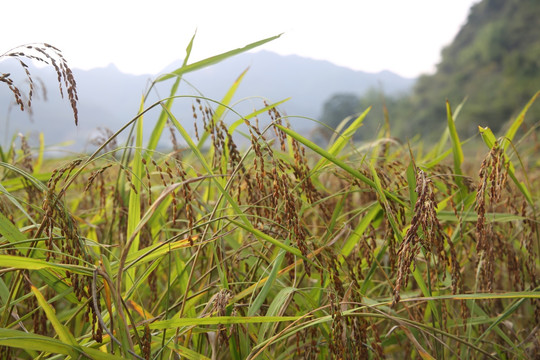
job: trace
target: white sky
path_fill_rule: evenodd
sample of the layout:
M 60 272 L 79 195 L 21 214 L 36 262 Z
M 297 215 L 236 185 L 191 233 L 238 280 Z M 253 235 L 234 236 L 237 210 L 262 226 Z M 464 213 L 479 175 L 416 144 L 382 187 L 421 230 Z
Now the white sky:
M 81 1 L 77 0 L 3 0 L 0 9 L 3 14 L 0 24 L 0 54 L 20 44 L 46 42 L 61 49 L 71 67 L 86 69 L 114 64 L 122 71 L 135 74 L 157 73 L 175 60 L 184 58 L 186 45 L 197 28 L 197 34 L 190 62 L 243 46 L 249 43 L 282 33 L 282 37 L 260 48 L 283 54 L 294 54 L 328 61 L 357 70 L 372 72 L 389 70 L 408 77 L 415 77 L 422 73 L 433 71 L 439 60 L 442 47 L 449 44 L 466 20 L 470 7 L 480 0 L 359 0 L 355 1 L 335 0 L 271 0 L 267 1 L 247 0 L 195 0 L 187 1 L 157 0 L 106 0 Z

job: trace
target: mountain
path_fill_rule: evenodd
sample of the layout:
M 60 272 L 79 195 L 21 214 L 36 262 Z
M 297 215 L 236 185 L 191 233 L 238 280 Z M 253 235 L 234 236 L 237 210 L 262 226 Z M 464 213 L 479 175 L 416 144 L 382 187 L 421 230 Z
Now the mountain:
M 309 59 L 294 55 L 283 56 L 267 51 L 260 51 L 235 57 L 214 66 L 186 76 L 186 78 L 197 84 L 206 84 L 206 92 L 220 98 L 240 73 L 249 67 L 247 74 L 238 90 L 238 98 L 253 96 L 264 96 L 272 101 L 276 101 L 286 98 L 292 98 L 283 107 L 288 114 L 316 118 L 320 116 L 322 104 L 331 94 L 338 92 L 349 92 L 361 94 L 371 88 L 381 86 L 389 93 L 393 94 L 408 91 L 411 87 L 415 80 L 403 78 L 388 71 L 372 74 L 337 66 L 327 61 Z M 218 84 L 215 89 L 213 83 Z
M 442 50 L 442 59 L 434 74 L 420 76 L 408 101 L 411 106 L 408 112 L 402 112 L 409 124 L 408 128 L 428 130 L 436 133 L 446 125 L 445 99 L 449 99 L 454 109 L 465 99 L 467 99 L 457 121 L 457 128 L 463 136 L 470 136 L 478 133 L 477 126 L 488 126 L 497 132 L 509 120 L 517 115 L 530 98 L 540 89 L 540 2 L 528 0 L 483 0 L 471 8 L 467 21 L 462 27 L 451 44 Z M 538 119 L 540 115 L 540 104 L 536 103 L 530 110 L 528 118 Z
M 194 95 L 202 94 L 211 99 L 220 100 L 242 72 L 248 69 L 231 103 L 243 100 L 233 108 L 243 115 L 263 106 L 262 96 L 270 103 L 291 98 L 279 108 L 291 117 L 292 126 L 298 131 L 308 132 L 316 126 L 315 122 L 293 117 L 297 116 L 319 118 L 323 102 L 334 93 L 341 92 L 361 94 L 372 87 L 381 87 L 389 94 L 405 93 L 412 87 L 414 80 L 401 77 L 388 71 L 372 74 L 338 66 L 326 61 L 315 60 L 292 55 L 282 56 L 266 51 L 259 51 L 242 54 L 193 73 L 186 74 L 177 94 Z M 156 75 L 133 75 L 122 73 L 112 64 L 107 67 L 85 71 L 73 69 L 79 96 L 79 127 L 74 126 L 69 102 L 60 98 L 54 69 L 31 67 L 32 78 L 39 78 L 47 90 L 47 102 L 36 90 L 33 105 L 33 119 L 26 113 L 22 113 L 13 106 L 13 97 L 7 86 L 0 87 L 0 108 L 5 110 L 0 115 L 0 127 L 5 130 L 0 138 L 0 143 L 6 145 L 15 133 L 32 133 L 43 132 L 47 145 L 71 140 L 75 141 L 74 150 L 78 151 L 89 148 L 89 138 L 95 135 L 97 127 L 106 127 L 115 131 L 136 115 L 142 96 Z M 192 128 L 192 98 L 177 99 L 173 110 L 177 117 L 186 123 L 188 128 Z M 0 71 L 19 75 L 18 85 L 24 88 L 25 77 L 18 63 L 4 60 L 0 65 Z M 146 104 L 168 96 L 172 81 L 161 83 Z M 145 132 L 149 133 L 159 112 L 157 108 L 145 115 Z M 180 60 L 163 69 L 163 74 L 182 66 Z

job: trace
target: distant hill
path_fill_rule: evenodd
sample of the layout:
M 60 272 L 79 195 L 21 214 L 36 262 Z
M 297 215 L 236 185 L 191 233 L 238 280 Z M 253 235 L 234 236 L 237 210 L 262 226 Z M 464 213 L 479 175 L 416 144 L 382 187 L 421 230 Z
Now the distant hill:
M 289 97 L 292 99 L 281 106 L 281 110 L 292 116 L 319 117 L 323 102 L 335 92 L 346 92 L 360 94 L 373 87 L 382 87 L 388 95 L 406 92 L 412 87 L 414 80 L 401 77 L 388 71 L 373 74 L 352 70 L 323 61 L 304 58 L 297 56 L 282 56 L 266 51 L 260 51 L 240 55 L 194 73 L 187 74 L 178 94 L 199 94 L 188 83 L 192 85 L 205 96 L 219 101 L 234 81 L 246 68 L 250 67 L 235 96 L 235 101 L 248 97 L 264 97 L 270 102 L 276 102 Z M 4 146 L 12 135 L 18 132 L 27 133 L 43 132 L 48 145 L 70 140 L 76 141 L 74 148 L 77 152 L 88 147 L 88 140 L 98 126 L 116 130 L 132 118 L 137 112 L 141 97 L 150 82 L 156 75 L 133 75 L 122 73 L 112 64 L 107 67 L 86 71 L 73 69 L 79 93 L 79 128 L 74 127 L 69 101 L 61 101 L 57 88 L 56 75 L 50 68 L 30 68 L 33 77 L 41 79 L 47 90 L 47 102 L 36 98 L 33 102 L 33 118 L 31 122 L 27 113 L 22 113 L 11 105 L 13 101 L 11 94 L 5 86 L 0 86 L 0 141 Z M 179 102 L 173 110 L 178 118 L 192 124 L 191 98 Z M 5 61 L 0 63 L 0 72 L 19 73 L 20 87 L 25 78 L 16 62 Z M 262 106 L 262 100 L 254 98 L 237 107 L 244 114 Z M 291 119 L 294 128 L 299 131 L 309 131 L 316 125 L 312 122 L 301 119 Z M 154 100 L 168 96 L 170 84 L 166 83 L 156 89 L 160 92 L 152 96 Z M 157 115 L 156 111 L 145 116 L 146 127 L 150 129 Z M 163 72 L 169 72 L 181 66 L 180 60 L 165 68 Z
M 442 51 L 442 59 L 434 74 L 421 76 L 414 87 L 411 98 L 407 100 L 411 107 L 408 112 L 402 111 L 408 129 L 436 132 L 444 127 L 446 122 L 445 99 L 449 99 L 454 108 L 466 98 L 468 98 L 457 121 L 457 127 L 463 136 L 476 135 L 478 125 L 489 126 L 496 132 L 511 118 L 515 116 L 540 87 L 540 1 L 522 0 L 483 0 L 472 7 L 466 23 L 461 29 L 451 44 Z M 540 104 L 536 103 L 529 112 L 529 118 L 538 120 L 540 116 Z
M 315 60 L 293 55 L 283 56 L 267 51 L 243 54 L 211 67 L 195 73 L 187 75 L 186 78 L 199 86 L 203 92 L 216 97 L 221 97 L 241 71 L 249 67 L 249 71 L 237 93 L 238 98 L 253 96 L 263 96 L 273 101 L 291 97 L 290 101 L 286 103 L 283 107 L 289 115 L 297 115 L 315 118 L 320 116 L 323 102 L 332 94 L 338 92 L 349 92 L 361 94 L 373 87 L 382 87 L 390 94 L 394 94 L 408 91 L 412 86 L 415 80 L 401 77 L 388 71 L 376 73 L 369 73 L 353 70 L 335 65 L 327 61 Z

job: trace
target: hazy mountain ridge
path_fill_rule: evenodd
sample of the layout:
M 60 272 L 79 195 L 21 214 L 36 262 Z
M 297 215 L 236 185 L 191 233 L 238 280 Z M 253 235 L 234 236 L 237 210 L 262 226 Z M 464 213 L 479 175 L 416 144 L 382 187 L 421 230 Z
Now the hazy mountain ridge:
M 266 51 L 242 54 L 205 69 L 188 74 L 184 78 L 206 97 L 220 100 L 241 73 L 249 68 L 235 95 L 233 102 L 248 97 L 264 97 L 270 102 L 276 102 L 286 98 L 292 98 L 280 108 L 289 115 L 319 118 L 323 102 L 335 92 L 350 92 L 361 94 L 370 88 L 382 87 L 388 95 L 408 91 L 415 81 L 401 77 L 388 71 L 372 74 L 348 69 L 325 61 L 308 59 L 293 55 L 283 56 Z M 70 140 L 77 141 L 76 150 L 82 150 L 97 127 L 107 127 L 115 131 L 136 115 L 142 97 L 154 75 L 133 75 L 123 73 L 112 64 L 106 67 L 87 70 L 73 69 L 79 93 L 79 127 L 75 128 L 69 102 L 60 98 L 54 69 L 30 67 L 33 78 L 40 78 L 47 88 L 47 102 L 36 97 L 32 103 L 34 121 L 30 121 L 27 113 L 22 113 L 10 105 L 13 101 L 12 95 L 7 87 L 0 87 L 0 103 L 4 111 L 0 115 L 1 142 L 6 143 L 14 133 L 44 132 L 46 144 L 53 144 Z M 173 110 L 178 118 L 192 123 L 191 99 L 181 99 Z M 169 95 L 170 82 L 166 82 L 157 88 L 159 94 L 153 94 L 147 106 L 154 101 Z M 238 107 L 241 114 L 262 107 L 262 100 L 254 99 Z M 313 121 L 299 120 L 290 120 L 298 131 L 308 131 L 316 125 Z M 1 72 L 22 73 L 19 65 L 13 62 L 3 61 L 0 65 Z M 178 94 L 199 94 L 185 82 L 179 89 Z M 150 129 L 158 114 L 157 110 L 145 116 L 146 127 Z M 169 72 L 181 66 L 182 61 L 177 61 L 162 71 Z M 24 75 L 16 85 L 24 88 Z
M 254 53 L 247 53 L 196 73 L 186 75 L 186 79 L 203 84 L 212 83 L 212 79 L 220 79 L 216 82 L 222 85 L 220 92 L 215 94 L 219 99 L 242 71 L 249 67 L 248 72 L 237 92 L 237 99 L 252 96 L 263 96 L 268 98 L 272 101 L 278 101 L 285 98 L 292 98 L 283 107 L 289 115 L 297 115 L 315 118 L 319 117 L 323 102 L 333 94 L 339 92 L 350 92 L 361 94 L 370 88 L 381 86 L 389 94 L 395 94 L 409 90 L 415 81 L 401 77 L 388 71 L 373 74 L 353 70 L 335 65 L 327 61 L 309 59 L 294 55 L 283 56 L 266 51 L 262 51 Z M 208 93 L 213 90 L 209 87 Z

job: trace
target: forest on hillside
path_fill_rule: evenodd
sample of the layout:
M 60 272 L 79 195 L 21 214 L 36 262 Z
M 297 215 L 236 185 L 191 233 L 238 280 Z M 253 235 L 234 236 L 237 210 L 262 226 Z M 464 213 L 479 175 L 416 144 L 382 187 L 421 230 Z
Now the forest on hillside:
M 469 137 L 478 134 L 478 126 L 488 126 L 495 132 L 501 129 L 527 102 L 540 88 L 540 2 L 527 0 L 484 0 L 472 6 L 467 20 L 458 33 L 452 43 L 443 49 L 435 73 L 422 75 L 417 81 L 411 92 L 401 96 L 386 96 L 383 89 L 373 88 L 362 96 L 349 93 L 335 94 L 324 103 L 321 120 L 334 129 L 346 116 L 360 113 L 371 105 L 372 109 L 363 130 L 358 133 L 359 138 L 368 139 L 384 124 L 383 104 L 387 111 L 386 115 L 392 128 L 392 134 L 402 139 L 408 139 L 419 133 L 425 139 L 436 138 L 446 125 L 445 99 L 449 100 L 453 107 L 463 106 L 456 120 L 456 127 L 462 136 Z M 540 115 L 540 107 L 537 103 L 529 111 L 528 124 L 534 124 Z

